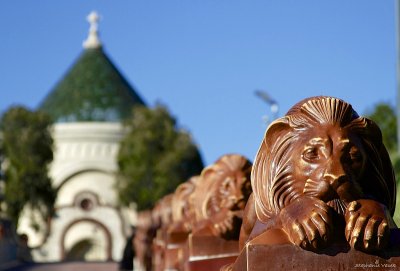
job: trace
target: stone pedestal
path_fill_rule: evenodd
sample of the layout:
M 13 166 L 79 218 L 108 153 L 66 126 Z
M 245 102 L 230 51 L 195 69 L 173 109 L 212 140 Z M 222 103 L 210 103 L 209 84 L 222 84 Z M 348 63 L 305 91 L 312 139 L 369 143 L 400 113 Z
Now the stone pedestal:
M 184 270 L 185 260 L 185 250 L 187 250 L 187 244 L 188 232 L 175 232 L 169 234 L 167 241 L 166 249 L 165 254 L 165 270 Z
M 163 229 L 159 229 L 156 234 L 156 236 L 153 241 L 152 248 L 152 266 L 154 271 L 163 271 L 165 268 L 165 257 L 166 245 L 167 247 L 165 236 L 165 232 Z
M 285 245 L 277 245 L 273 246 L 267 245 L 248 245 L 242 252 L 235 263 L 233 271 L 251 271 L 280 270 L 305 270 L 309 271 L 336 270 L 400 270 L 400 254 L 380 256 L 366 254 L 355 250 L 351 250 L 347 252 L 341 252 L 335 255 L 319 254 L 307 251 L 292 245 L 287 244 Z
M 269 244 L 264 244 L 256 238 L 247 244 L 238 257 L 233 267 L 233 271 L 253 271 L 276 270 L 305 270 L 310 271 L 333 270 L 400 270 L 400 259 L 399 232 L 397 229 L 392 232 L 392 239 L 389 248 L 374 255 L 365 253 L 352 249 L 346 244 L 335 244 L 317 253 L 307 251 L 291 244 L 273 241 Z
M 201 235 L 194 235 L 190 234 L 187 241 L 187 251 L 186 251 L 188 259 L 187 263 L 185 267 L 185 271 L 219 271 L 221 267 L 225 265 L 230 264 L 235 261 L 239 253 L 238 248 L 238 241 L 228 241 L 218 237 L 213 236 Z

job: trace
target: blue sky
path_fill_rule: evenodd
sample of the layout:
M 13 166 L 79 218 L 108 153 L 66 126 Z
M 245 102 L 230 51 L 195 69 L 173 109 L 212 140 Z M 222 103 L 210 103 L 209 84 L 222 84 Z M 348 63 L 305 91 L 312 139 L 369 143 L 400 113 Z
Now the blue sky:
M 280 105 L 279 115 L 283 115 L 293 104 L 306 97 L 318 95 L 336 96 L 350 102 L 359 113 L 364 113 L 378 102 L 382 101 L 394 103 L 396 95 L 396 47 L 394 1 L 351 0 L 319 1 L 304 0 L 300 1 L 254 0 L 250 1 L 226 0 L 200 0 L 107 1 L 79 0 L 63 1 L 44 0 L 38 1 L 5 0 L 0 2 L 0 112 L 12 105 L 22 104 L 34 109 L 62 77 L 83 50 L 82 43 L 88 33 L 88 24 L 85 19 L 89 11 L 96 10 L 103 16 L 99 26 L 101 38 L 106 52 L 132 85 L 151 107 L 158 101 L 166 105 L 177 119 L 180 125 L 191 132 L 200 149 L 206 164 L 212 163 L 220 156 L 227 153 L 240 153 L 253 160 L 266 128 L 261 116 L 270 115 L 270 108 L 253 94 L 256 89 L 266 90 Z

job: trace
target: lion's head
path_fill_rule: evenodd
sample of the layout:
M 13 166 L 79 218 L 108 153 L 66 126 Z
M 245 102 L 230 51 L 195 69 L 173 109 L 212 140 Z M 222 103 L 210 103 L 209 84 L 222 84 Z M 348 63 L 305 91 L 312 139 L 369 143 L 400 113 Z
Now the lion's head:
M 338 213 L 343 215 L 346 206 L 350 201 L 362 198 L 373 198 L 386 206 L 393 216 L 395 205 L 395 181 L 392 166 L 385 147 L 382 142 L 382 136 L 379 128 L 374 122 L 357 114 L 353 109 L 351 105 L 339 99 L 330 97 L 313 97 L 304 100 L 292 107 L 285 116 L 275 121 L 268 127 L 256 157 L 252 172 L 252 182 L 257 216 L 260 221 L 265 222 L 275 215 L 292 201 L 300 196 L 304 195 L 317 198 L 324 201 Z
M 244 209 L 246 203 L 248 198 L 251 193 L 251 185 L 250 181 L 251 167 L 251 163 L 244 156 L 233 154 L 223 156 L 212 165 L 203 170 L 201 176 L 204 179 L 201 185 L 204 189 L 205 194 L 200 211 L 202 218 L 209 219 L 218 214 L 224 210 L 235 210 Z
M 218 235 L 224 238 L 237 238 L 240 230 L 241 216 L 238 215 L 244 208 L 251 192 L 250 173 L 251 175 L 251 163 L 245 157 L 235 154 L 231 154 L 223 156 L 213 164 L 202 171 L 200 181 L 196 184 L 196 189 L 189 199 L 194 207 L 196 214 L 196 221 L 202 223 L 198 223 L 195 230 L 199 230 L 204 226 L 204 222 L 207 221 L 213 224 L 213 228 L 218 229 L 212 234 Z
M 183 222 L 188 225 L 195 219 L 195 215 L 193 206 L 189 200 L 189 198 L 195 190 L 197 182 L 199 182 L 200 176 L 193 176 L 188 180 L 178 186 L 173 195 L 172 202 L 172 214 L 173 222 Z
M 152 217 L 153 225 L 153 227 L 157 228 L 166 227 L 172 222 L 172 200 L 173 194 L 169 194 L 157 201 L 157 202 L 151 213 Z

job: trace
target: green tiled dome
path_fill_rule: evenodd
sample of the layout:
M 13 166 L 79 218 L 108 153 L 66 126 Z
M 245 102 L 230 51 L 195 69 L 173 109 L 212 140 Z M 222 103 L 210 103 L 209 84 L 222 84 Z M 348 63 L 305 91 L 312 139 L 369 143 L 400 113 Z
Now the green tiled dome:
M 144 101 L 140 97 L 119 72 L 104 52 L 101 46 L 94 48 L 86 48 L 72 67 L 62 79 L 41 103 L 39 109 L 46 112 L 52 116 L 55 122 L 72 122 L 95 121 L 102 121 L 113 122 L 120 121 L 129 117 L 132 111 L 133 105 L 144 105 Z

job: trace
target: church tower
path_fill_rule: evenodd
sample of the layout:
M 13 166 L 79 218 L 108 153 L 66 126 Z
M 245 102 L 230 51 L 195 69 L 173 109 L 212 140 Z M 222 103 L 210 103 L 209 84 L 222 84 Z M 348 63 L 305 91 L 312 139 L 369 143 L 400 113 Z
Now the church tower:
M 125 79 L 107 56 L 98 35 L 98 15 L 93 11 L 88 17 L 90 28 L 88 37 L 83 44 L 84 49 L 80 56 L 55 87 L 41 103 L 39 109 L 49 114 L 54 119 L 53 135 L 55 143 L 54 157 L 49 174 L 58 193 L 55 205 L 55 215 L 48 223 L 48 232 L 39 236 L 30 226 L 29 214 L 21 218 L 18 232 L 28 234 L 30 245 L 34 247 L 33 256 L 37 261 L 90 260 L 97 261 L 120 260 L 126 240 L 130 233 L 130 225 L 135 222 L 135 211 L 131 209 L 118 207 L 117 193 L 114 187 L 116 179 L 117 164 L 116 160 L 120 141 L 124 135 L 123 120 L 131 116 L 132 106 L 146 104 Z

